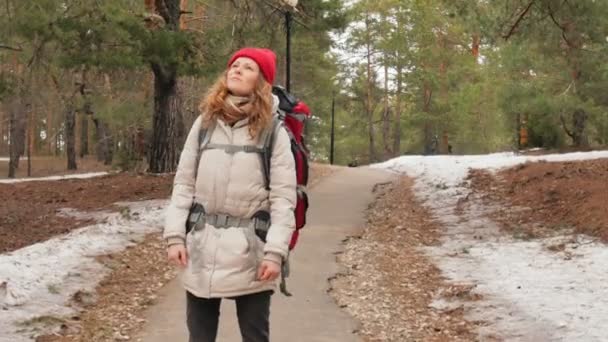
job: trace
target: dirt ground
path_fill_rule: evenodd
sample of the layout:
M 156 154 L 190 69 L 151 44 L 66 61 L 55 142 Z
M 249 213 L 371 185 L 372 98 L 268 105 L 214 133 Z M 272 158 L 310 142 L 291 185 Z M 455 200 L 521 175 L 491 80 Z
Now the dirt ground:
M 448 284 L 420 247 L 437 244 L 440 233 L 440 226 L 432 221 L 430 213 L 417 202 L 412 191 L 413 180 L 404 176 L 398 183 L 381 185 L 376 190 L 378 198 L 368 211 L 368 224 L 362 236 L 350 238 L 345 244 L 345 250 L 337 259 L 347 270 L 331 281 L 331 293 L 340 305 L 361 323 L 359 334 L 367 341 L 475 341 L 474 326 L 484 322 L 469 322 L 464 319 L 462 307 L 443 310 L 433 308 L 433 300 L 438 297 L 450 299 L 454 297 L 477 300 L 470 292 L 470 286 Z
M 500 172 L 494 175 L 486 171 L 473 170 L 469 175 L 474 191 L 483 195 L 486 200 L 498 203 L 500 207 L 493 218 L 502 223 L 503 227 L 517 236 L 524 238 L 532 238 L 560 234 L 565 232 L 584 233 L 608 243 L 608 159 L 584 161 L 551 163 L 547 162 L 527 163 Z
M 84 211 L 90 211 L 104 209 L 119 209 L 112 204 L 121 201 L 134 201 L 165 198 L 169 196 L 172 185 L 172 177 L 122 173 L 87 179 L 71 179 L 59 181 L 37 181 L 8 184 L 0 184 L 0 198 L 3 198 L 3 203 L 0 207 L 0 253 L 8 252 L 38 242 L 46 240 L 55 235 L 66 233 L 74 229 L 85 225 L 90 222 L 78 220 L 57 215 L 58 211 L 63 208 L 73 208 Z
M 77 293 L 70 304 L 82 313 L 70 319 L 63 319 L 61 324 L 55 333 L 38 337 L 36 342 L 89 342 L 122 341 L 130 340 L 132 335 L 140 329 L 145 322 L 144 317 L 145 309 L 155 303 L 158 291 L 176 276 L 177 272 L 166 260 L 166 250 L 160 234 L 149 234 L 143 242 L 120 253 L 99 257 L 99 261 L 111 269 L 110 273 L 97 287 L 95 293 Z M 340 168 L 326 165 L 312 164 L 310 178 L 309 187 L 313 187 L 322 179 Z M 151 196 L 169 197 L 168 193 L 163 196 L 162 191 L 158 192 L 151 189 Z M 168 182 L 169 188 L 172 180 L 170 176 L 161 178 L 161 184 Z M 131 181 L 128 175 L 123 181 Z M 94 182 L 89 186 L 96 186 Z

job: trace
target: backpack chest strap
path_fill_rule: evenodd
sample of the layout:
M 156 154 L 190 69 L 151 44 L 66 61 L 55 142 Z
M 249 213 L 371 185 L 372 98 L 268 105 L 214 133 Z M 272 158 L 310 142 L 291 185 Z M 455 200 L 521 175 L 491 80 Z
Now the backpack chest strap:
M 262 147 L 250 145 L 240 145 L 220 144 L 208 143 L 203 149 L 207 150 L 208 149 L 219 149 L 224 151 L 229 154 L 234 154 L 239 152 L 252 153 L 262 153 L 266 150 Z

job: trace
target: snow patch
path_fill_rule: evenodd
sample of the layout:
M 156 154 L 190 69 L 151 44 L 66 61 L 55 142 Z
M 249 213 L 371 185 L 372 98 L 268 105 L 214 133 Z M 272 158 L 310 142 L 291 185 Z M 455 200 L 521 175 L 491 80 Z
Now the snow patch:
M 455 282 L 477 284 L 473 292 L 484 296 L 481 301 L 459 303 L 468 309 L 469 319 L 490 323 L 479 327 L 479 332 L 481 340 L 497 335 L 510 341 L 608 341 L 608 332 L 605 328 L 608 320 L 608 247 L 583 236 L 572 242 L 572 236 L 566 236 L 526 241 L 516 239 L 501 232 L 497 224 L 488 218 L 488 213 L 494 209 L 471 195 L 467 211 L 459 214 L 455 211 L 458 200 L 470 194 L 465 179 L 470 169 L 484 169 L 493 171 L 527 162 L 545 161 L 552 162 L 608 158 L 608 150 L 576 153 L 536 156 L 523 156 L 510 153 L 470 156 L 409 156 L 397 158 L 371 167 L 386 169 L 416 177 L 414 188 L 417 195 L 446 229 L 441 246 L 424 248 L 448 278 Z M 561 239 L 567 241 L 565 250 L 561 252 L 550 252 L 546 247 Z M 437 308 L 452 307 L 439 297 L 433 306 Z
M 78 292 L 93 292 L 95 287 L 110 270 L 94 259 L 98 256 L 118 252 L 142 240 L 149 233 L 161 231 L 165 208 L 167 204 L 167 200 L 152 200 L 139 202 L 118 203 L 126 207 L 119 213 L 100 212 L 84 213 L 69 209 L 64 209 L 61 214 L 83 218 L 95 218 L 99 223 L 75 230 L 69 233 L 12 252 L 0 254 L 0 341 L 13 342 L 32 341 L 37 333 L 35 325 L 30 323 L 44 318 L 59 319 L 75 314 L 75 310 L 67 305 L 74 294 Z
M 0 184 L 8 184 L 24 182 L 35 181 L 49 181 L 71 179 L 84 179 L 97 177 L 107 175 L 110 173 L 106 172 L 96 172 L 94 173 L 87 173 L 75 174 L 59 176 L 55 176 L 32 178 L 24 178 L 8 179 L 4 179 L 0 180 Z

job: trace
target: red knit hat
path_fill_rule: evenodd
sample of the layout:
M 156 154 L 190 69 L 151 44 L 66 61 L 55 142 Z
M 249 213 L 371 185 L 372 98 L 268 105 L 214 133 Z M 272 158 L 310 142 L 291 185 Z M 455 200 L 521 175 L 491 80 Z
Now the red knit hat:
M 271 50 L 263 48 L 252 48 L 248 47 L 239 50 L 233 54 L 228 63 L 228 68 L 232 65 L 234 61 L 240 57 L 246 57 L 250 58 L 256 62 L 260 69 L 260 71 L 268 83 L 273 84 L 275 76 L 276 70 L 276 57 L 275 53 Z

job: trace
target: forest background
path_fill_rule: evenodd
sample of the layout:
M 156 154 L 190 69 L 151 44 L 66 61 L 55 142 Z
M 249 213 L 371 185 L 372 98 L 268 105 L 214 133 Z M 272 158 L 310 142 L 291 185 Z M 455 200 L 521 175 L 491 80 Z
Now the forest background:
M 5 176 L 14 177 L 26 158 L 61 158 L 67 170 L 74 170 L 87 159 L 122 169 L 143 169 L 155 173 L 174 172 L 185 136 L 198 113 L 198 106 L 208 87 L 221 73 L 230 54 L 242 46 L 271 47 L 278 55 L 277 84 L 286 83 L 286 15 L 291 15 L 291 90 L 311 107 L 313 114 L 305 135 L 314 160 L 346 165 L 373 163 L 406 154 L 477 154 L 537 147 L 556 150 L 601 148 L 608 142 L 608 1 L 540 0 L 455 0 L 301 0 L 295 9 L 278 0 L 65 0 L 4 0 L 0 6 L 0 154 L 7 163 Z M 330 151 L 332 132 L 332 109 L 334 113 L 334 154 Z

